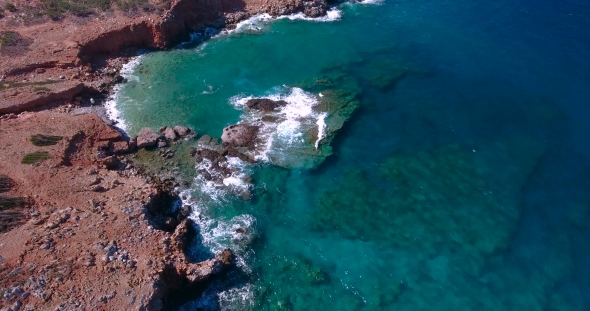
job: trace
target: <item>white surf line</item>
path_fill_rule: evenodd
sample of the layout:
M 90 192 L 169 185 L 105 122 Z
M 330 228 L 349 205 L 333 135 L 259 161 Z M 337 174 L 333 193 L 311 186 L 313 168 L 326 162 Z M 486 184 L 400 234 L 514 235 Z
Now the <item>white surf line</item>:
M 324 138 L 326 126 L 325 119 L 327 117 L 327 113 L 323 112 L 325 113 L 321 113 L 316 123 L 318 126 L 318 137 L 316 141 L 315 142 L 315 147 L 316 151 L 319 147 L 319 144 L 322 139 Z
M 117 105 L 120 100 L 120 92 L 124 86 L 124 84 L 118 84 L 114 86 L 112 91 L 104 105 L 108 117 L 112 120 L 117 122 L 116 126 L 127 133 L 128 126 L 121 114 L 121 112 L 118 108 Z M 138 56 L 133 58 L 127 63 L 123 65 L 121 69 L 119 74 L 128 81 L 132 81 L 139 82 L 139 77 L 133 74 L 134 70 L 141 62 L 142 56 Z
M 310 17 L 301 12 L 289 15 L 280 16 L 276 18 L 278 19 L 302 20 L 310 21 L 319 22 L 332 22 L 340 20 L 342 16 L 342 11 L 334 7 L 327 11 L 326 16 L 316 17 Z

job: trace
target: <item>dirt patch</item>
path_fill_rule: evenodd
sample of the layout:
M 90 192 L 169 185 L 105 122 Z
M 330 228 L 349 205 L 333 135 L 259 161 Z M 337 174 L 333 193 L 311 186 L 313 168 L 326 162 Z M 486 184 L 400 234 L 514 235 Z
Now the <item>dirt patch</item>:
M 33 43 L 33 39 L 25 37 L 16 32 L 12 31 L 5 31 L 0 33 L 0 54 L 8 56 L 15 56 L 28 50 L 28 47 Z

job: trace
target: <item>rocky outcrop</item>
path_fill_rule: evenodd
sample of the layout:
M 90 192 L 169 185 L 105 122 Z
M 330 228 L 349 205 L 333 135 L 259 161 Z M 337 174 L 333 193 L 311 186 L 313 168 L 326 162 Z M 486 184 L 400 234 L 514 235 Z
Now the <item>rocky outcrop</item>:
M 111 142 L 109 146 L 109 152 L 113 153 L 114 154 L 125 154 L 129 152 L 129 143 L 126 141 L 120 141 L 116 142 Z
M 137 147 L 140 148 L 144 148 L 149 147 L 156 146 L 160 137 L 160 136 L 151 129 L 149 128 L 142 128 L 140 132 L 137 137 Z
M 221 138 L 224 144 L 228 146 L 254 148 L 254 142 L 256 141 L 259 128 L 257 126 L 249 124 L 242 123 L 238 124 L 231 125 L 223 129 L 222 137 Z
M 324 0 L 313 0 L 309 1 L 295 0 L 288 0 L 286 1 L 271 1 L 268 4 L 267 13 L 268 13 L 274 16 L 291 14 L 299 12 L 302 12 L 306 15 L 312 17 L 317 17 L 325 15 L 329 7 L 328 2 Z
M 135 55 L 133 48 L 163 49 L 188 39 L 190 33 L 203 30 L 207 27 L 221 28 L 231 26 L 255 14 L 268 13 L 275 16 L 300 12 L 313 17 L 325 15 L 329 7 L 329 0 L 215 0 L 211 1 L 199 0 L 171 0 L 169 9 L 160 14 L 150 13 L 141 17 L 132 17 L 117 13 L 115 17 L 90 19 L 81 24 L 74 20 L 64 19 L 58 30 L 52 22 L 32 27 L 15 27 L 14 32 L 31 39 L 32 44 L 14 56 L 0 55 L 0 82 L 9 82 L 10 86 L 0 91 L 0 115 L 28 111 L 53 104 L 59 105 L 68 102 L 78 107 L 80 103 L 73 100 L 76 96 L 87 94 L 106 94 L 114 84 L 125 81 L 117 72 L 125 61 L 125 56 Z
M 61 104 L 65 101 L 70 101 L 79 94 L 88 89 L 83 83 L 67 82 L 56 86 L 48 85 L 40 87 L 30 86 L 31 90 L 26 92 L 14 90 L 7 90 L 0 93 L 0 114 L 17 113 L 46 106 L 53 103 Z
M 185 126 L 174 126 L 173 128 L 174 132 L 176 132 L 178 136 L 183 137 L 185 137 L 191 133 L 191 129 Z
M 202 262 L 194 264 L 181 264 L 177 265 L 177 269 L 178 273 L 186 278 L 190 282 L 188 283 L 203 282 L 209 280 L 213 276 L 219 274 L 232 265 L 233 261 L 233 254 L 230 249 L 226 249 L 212 259 Z
M 176 251 L 180 253 L 184 252 L 185 248 L 186 248 L 191 224 L 190 220 L 185 219 L 177 226 L 171 238 L 171 242 L 172 246 Z
M 176 141 L 178 138 L 177 134 L 173 129 L 169 127 L 165 127 L 165 129 L 161 132 L 164 136 L 164 137 L 170 141 Z
M 279 108 L 287 105 L 288 103 L 282 100 L 276 101 L 270 99 L 264 98 L 256 98 L 249 100 L 246 104 L 246 105 L 249 109 L 258 110 L 265 112 L 270 112 L 275 111 Z
M 188 39 L 188 34 L 209 27 L 221 28 L 230 24 L 234 24 L 252 15 L 263 13 L 268 13 L 274 16 L 290 14 L 301 12 L 310 17 L 324 16 L 329 8 L 329 2 L 335 1 L 317 0 L 304 1 L 300 0 L 217 0 L 213 1 L 173 0 L 168 11 L 161 16 L 133 21 L 132 23 L 119 25 L 94 37 L 80 38 L 79 57 L 87 61 L 97 54 L 110 54 L 115 53 L 127 46 L 155 48 L 165 48 L 182 39 Z

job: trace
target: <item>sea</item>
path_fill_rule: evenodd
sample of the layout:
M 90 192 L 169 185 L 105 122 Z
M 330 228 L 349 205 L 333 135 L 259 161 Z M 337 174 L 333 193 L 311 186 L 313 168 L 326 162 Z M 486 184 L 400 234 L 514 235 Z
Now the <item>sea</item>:
M 258 121 L 243 103 L 252 98 L 284 99 L 288 104 L 279 112 L 282 121 L 265 131 L 264 146 L 254 165 L 232 157 L 229 162 L 236 174 L 217 185 L 197 174 L 191 186 L 180 189 L 184 204 L 193 206 L 191 218 L 198 233 L 186 252 L 193 262 L 209 259 L 227 247 L 236 254 L 236 267 L 214 281 L 192 301 L 184 302 L 179 310 L 539 310 L 590 310 L 590 2 L 586 0 L 503 0 L 491 1 L 427 0 L 370 0 L 335 4 L 324 18 L 307 18 L 301 14 L 279 17 L 257 15 L 230 30 L 208 29 L 170 51 L 147 52 L 134 59 L 122 70 L 127 82 L 116 89 L 108 104 L 112 116 L 129 135 L 136 135 L 142 127 L 188 125 L 201 135 L 220 138 L 224 126 Z M 328 89 L 357 107 L 334 127 L 327 125 L 330 113 L 314 113 Z M 301 150 L 302 144 L 325 150 L 319 161 Z M 241 189 L 251 192 L 249 200 L 238 194 Z M 311 137 L 305 130 L 316 129 Z

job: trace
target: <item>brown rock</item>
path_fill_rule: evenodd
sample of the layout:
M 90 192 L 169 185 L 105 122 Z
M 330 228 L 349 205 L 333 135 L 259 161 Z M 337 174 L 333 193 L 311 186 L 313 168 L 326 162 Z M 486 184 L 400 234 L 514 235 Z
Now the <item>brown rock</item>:
M 135 136 L 131 138 L 130 139 L 128 144 L 129 148 L 129 152 L 134 152 L 137 148 L 137 136 Z
M 159 148 L 163 148 L 168 146 L 168 142 L 164 139 L 158 139 L 157 143 L 157 147 Z
M 206 145 L 210 144 L 213 139 L 211 136 L 207 135 L 203 135 L 202 137 L 198 139 L 198 143 L 203 144 L 208 144 Z
M 91 191 L 96 192 L 103 192 L 107 190 L 103 187 L 104 186 L 99 185 L 95 185 L 90 188 Z
M 100 159 L 99 163 L 103 165 L 106 168 L 110 170 L 114 170 L 115 169 L 119 166 L 120 162 L 115 156 L 110 156 L 102 159 Z
M 129 143 L 126 141 L 119 141 L 117 142 L 111 142 L 109 146 L 109 152 L 117 154 L 124 154 L 129 152 Z
M 110 127 L 107 127 L 99 133 L 98 132 L 97 140 L 100 141 L 118 141 L 122 139 L 122 137 L 121 133 L 114 129 Z
M 158 140 L 160 136 L 151 129 L 149 128 L 142 128 L 142 129 L 137 137 L 137 146 L 138 148 L 142 148 L 154 146 L 158 143 Z
M 185 126 L 174 126 L 173 130 L 181 137 L 184 137 L 190 134 L 191 132 L 190 128 L 189 128 Z
M 163 133 L 165 138 L 171 141 L 174 141 L 178 139 L 176 132 L 171 128 L 167 126 Z
M 104 151 L 109 149 L 109 142 L 107 141 L 100 141 L 96 143 L 96 149 L 99 151 Z
M 188 235 L 190 228 L 191 224 L 191 220 L 185 219 L 177 226 L 171 238 L 171 243 L 174 248 L 179 252 L 183 252 L 187 244 Z
M 258 132 L 258 127 L 253 125 L 247 124 L 236 124 L 228 127 L 224 128 L 222 136 L 222 140 L 224 144 L 228 144 L 232 146 L 239 147 L 252 147 L 253 142 L 256 140 Z
M 188 265 L 185 269 L 185 273 L 186 277 L 189 282 L 202 282 L 208 280 L 212 276 L 221 273 L 223 270 L 231 265 L 233 261 L 233 254 L 230 249 L 226 249 L 220 254 L 219 254 L 213 259 L 195 264 Z
M 273 111 L 280 107 L 285 106 L 289 103 L 282 100 L 276 101 L 270 100 L 272 99 L 260 98 L 255 98 L 257 99 L 252 99 L 247 102 L 246 104 L 249 109 L 260 110 L 260 111 L 269 112 Z

